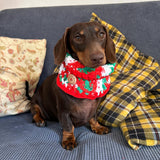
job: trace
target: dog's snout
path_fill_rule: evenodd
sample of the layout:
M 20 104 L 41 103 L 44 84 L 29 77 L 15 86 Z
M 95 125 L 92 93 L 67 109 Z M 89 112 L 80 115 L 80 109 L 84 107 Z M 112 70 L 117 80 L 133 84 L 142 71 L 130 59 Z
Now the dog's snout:
M 97 54 L 92 54 L 90 58 L 92 62 L 93 63 L 97 63 L 95 64 L 99 63 L 103 63 L 102 62 L 104 58 L 104 55 L 101 53 L 95 53 Z

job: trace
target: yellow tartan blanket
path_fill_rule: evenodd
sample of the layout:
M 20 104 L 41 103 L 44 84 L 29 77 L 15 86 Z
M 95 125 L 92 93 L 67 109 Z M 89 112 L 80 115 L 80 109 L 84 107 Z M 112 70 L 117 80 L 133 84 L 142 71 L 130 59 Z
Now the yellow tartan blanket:
M 131 147 L 136 150 L 140 148 L 140 146 L 144 145 L 151 146 L 160 144 L 160 90 L 151 91 L 151 89 L 157 85 L 160 80 L 160 69 L 159 65 L 154 58 L 145 55 L 138 50 L 135 46 L 128 42 L 125 36 L 118 30 L 113 26 L 100 19 L 95 13 L 92 13 L 91 21 L 98 21 L 107 27 L 110 35 L 114 42 L 116 47 L 117 67 L 115 72 L 111 76 L 111 86 L 110 90 L 105 99 L 101 104 L 98 109 L 98 119 L 103 125 L 115 127 L 120 127 L 125 138 L 130 146 Z

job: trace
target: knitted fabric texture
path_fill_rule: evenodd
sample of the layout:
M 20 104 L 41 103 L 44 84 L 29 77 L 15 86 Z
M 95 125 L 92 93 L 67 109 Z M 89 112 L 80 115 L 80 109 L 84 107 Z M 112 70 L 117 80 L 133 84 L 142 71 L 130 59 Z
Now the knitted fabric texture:
M 110 86 L 110 77 L 109 75 L 114 71 L 116 64 L 117 63 L 110 64 L 106 64 L 102 66 L 95 68 L 86 67 L 78 61 L 72 58 L 70 54 L 66 52 L 66 56 L 64 61 L 61 65 L 59 69 L 59 72 L 57 78 L 57 84 L 59 88 L 68 94 L 78 98 L 95 99 L 99 97 L 103 97 L 109 90 Z

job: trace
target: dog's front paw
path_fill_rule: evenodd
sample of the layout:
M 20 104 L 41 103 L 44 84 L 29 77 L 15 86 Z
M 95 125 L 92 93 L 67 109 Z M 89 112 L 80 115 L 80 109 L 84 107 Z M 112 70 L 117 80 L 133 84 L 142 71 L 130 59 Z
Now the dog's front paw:
M 110 133 L 110 129 L 107 127 L 103 127 L 105 126 L 97 125 L 99 126 L 95 126 L 91 128 L 93 132 L 100 135 L 105 134 L 106 134 Z
M 89 121 L 92 131 L 94 131 L 92 132 L 102 135 L 102 134 L 106 134 L 110 133 L 110 129 L 107 127 L 103 126 L 98 123 L 98 121 L 93 118 Z
M 77 145 L 77 144 L 74 137 L 68 137 L 67 140 L 63 141 L 62 142 L 62 147 L 65 149 L 70 150 L 74 149 Z

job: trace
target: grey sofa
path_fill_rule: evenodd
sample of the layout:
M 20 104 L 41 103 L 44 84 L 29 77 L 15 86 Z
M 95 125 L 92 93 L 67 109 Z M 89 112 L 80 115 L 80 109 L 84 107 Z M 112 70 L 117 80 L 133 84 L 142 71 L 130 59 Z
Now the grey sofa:
M 65 28 L 70 26 L 78 22 L 84 22 L 89 21 L 92 12 L 94 12 L 100 16 L 104 20 L 118 28 L 127 38 L 130 42 L 134 44 L 139 50 L 148 55 L 150 55 L 160 62 L 160 2 L 137 3 L 124 4 L 104 5 L 56 7 L 34 8 L 20 9 L 4 10 L 0 12 L 0 36 L 4 36 L 28 39 L 40 39 L 47 38 L 47 52 L 43 69 L 38 86 L 42 83 L 44 79 L 52 73 L 55 67 L 53 63 L 53 49 L 55 44 L 61 37 L 64 32 Z M 32 122 L 32 115 L 28 112 L 19 115 L 2 117 L 0 119 L 0 159 L 3 160 L 160 160 L 160 147 L 159 145 L 151 147 L 144 146 L 137 151 L 132 150 L 125 140 L 119 128 L 112 128 L 111 134 L 105 135 L 97 135 L 91 132 L 88 126 L 83 126 L 75 129 L 75 136 L 77 139 L 78 145 L 74 150 L 70 151 L 65 150 L 62 148 L 60 143 L 62 138 L 62 129 L 58 122 L 48 122 L 48 126 L 44 128 L 37 128 Z M 160 89 L 160 84 L 156 87 Z

